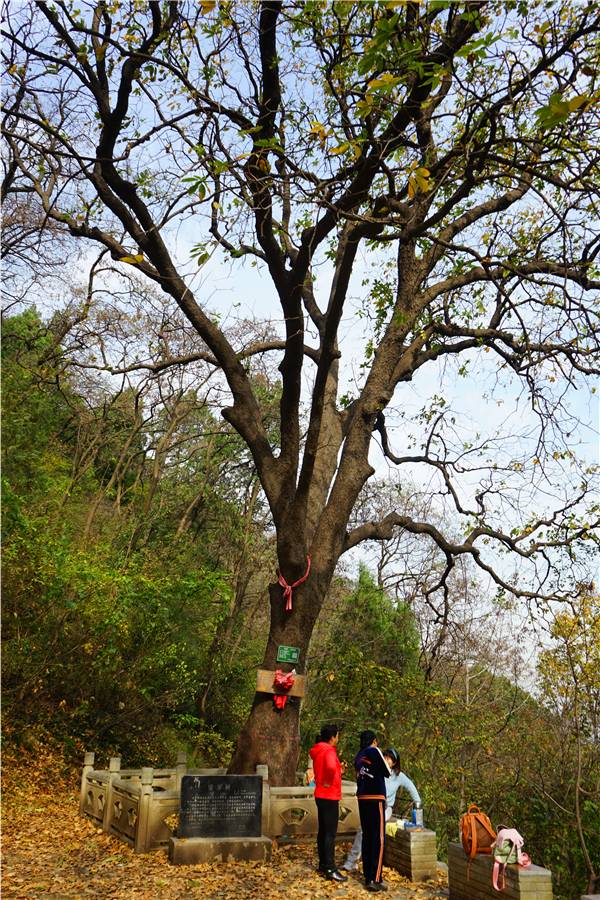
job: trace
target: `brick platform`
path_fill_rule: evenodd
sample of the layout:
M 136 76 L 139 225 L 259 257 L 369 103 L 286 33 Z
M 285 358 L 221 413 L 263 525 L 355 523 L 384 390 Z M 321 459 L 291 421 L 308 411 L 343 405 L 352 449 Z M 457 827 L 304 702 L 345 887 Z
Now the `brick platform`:
M 384 857 L 384 864 L 394 869 L 412 881 L 423 881 L 436 875 L 437 864 L 436 833 L 426 828 L 420 831 L 412 830 L 399 830 L 395 836 L 386 835 L 386 841 Z
M 467 873 L 468 860 L 460 843 L 450 843 L 448 847 L 448 862 L 449 894 L 450 900 L 483 900 L 500 897 L 504 900 L 553 900 L 551 871 L 535 865 L 524 868 L 517 865 L 506 866 L 505 877 L 505 890 L 499 893 L 494 890 L 492 883 L 493 860 L 491 855 L 478 855 L 472 860 L 468 878 Z

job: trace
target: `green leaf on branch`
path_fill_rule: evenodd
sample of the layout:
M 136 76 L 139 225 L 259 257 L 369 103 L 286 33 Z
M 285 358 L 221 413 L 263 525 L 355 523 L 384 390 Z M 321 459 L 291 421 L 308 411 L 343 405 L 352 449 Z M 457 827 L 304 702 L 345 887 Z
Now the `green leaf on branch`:
M 547 130 L 566 121 L 570 114 L 584 106 L 590 106 L 596 103 L 600 100 L 600 94 L 593 95 L 585 94 L 579 94 L 569 100 L 564 99 L 563 95 L 557 91 L 550 96 L 548 103 L 544 106 L 538 109 L 535 113 L 539 127 L 544 130 Z
M 198 194 L 200 200 L 204 200 L 206 195 L 206 183 L 203 176 L 190 176 L 182 179 L 183 183 L 188 183 L 187 193 L 190 195 Z
M 193 247 L 191 251 L 192 257 L 195 257 L 198 267 L 202 266 L 211 258 L 211 245 L 202 244 L 202 243 Z

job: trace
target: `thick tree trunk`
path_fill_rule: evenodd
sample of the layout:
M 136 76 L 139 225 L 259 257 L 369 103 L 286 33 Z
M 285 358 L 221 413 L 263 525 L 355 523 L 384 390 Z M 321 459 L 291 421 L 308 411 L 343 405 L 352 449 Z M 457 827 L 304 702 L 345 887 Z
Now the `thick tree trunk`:
M 294 785 L 299 756 L 300 744 L 299 724 L 301 699 L 297 698 L 288 698 L 285 708 L 281 711 L 274 706 L 273 695 L 256 692 L 248 719 L 239 736 L 235 753 L 228 770 L 233 774 L 254 773 L 256 764 L 266 764 L 269 768 L 269 782 L 273 785 Z M 306 583 L 293 590 L 292 611 L 286 611 L 282 588 L 278 583 L 269 587 L 271 612 L 270 629 L 262 667 L 271 670 L 279 668 L 288 673 L 294 667 L 299 675 L 304 672 L 307 652 L 320 607 L 324 587 L 312 571 Z M 278 645 L 294 646 L 300 648 L 300 658 L 297 664 L 276 663 Z
M 338 368 L 335 360 L 328 375 L 316 457 L 305 508 L 293 523 L 291 518 L 278 529 L 278 557 L 284 575 L 290 584 L 302 576 L 306 568 L 306 559 L 298 554 L 298 545 L 313 546 L 313 565 L 307 581 L 293 591 L 292 611 L 286 611 L 282 588 L 278 583 L 269 587 L 271 613 L 269 634 L 262 667 L 271 670 L 291 671 L 292 665 L 277 662 L 277 651 L 279 644 L 300 648 L 300 661 L 295 667 L 298 674 L 304 674 L 310 640 L 342 546 L 343 525 L 364 480 L 360 466 L 348 482 L 349 500 L 339 502 L 335 514 L 322 518 L 337 464 L 343 436 L 340 417 L 335 404 Z M 231 773 L 252 773 L 258 763 L 269 765 L 269 782 L 274 785 L 294 785 L 300 749 L 300 699 L 289 698 L 283 710 L 275 709 L 272 695 L 256 692 L 249 716 L 240 734 L 230 768 Z

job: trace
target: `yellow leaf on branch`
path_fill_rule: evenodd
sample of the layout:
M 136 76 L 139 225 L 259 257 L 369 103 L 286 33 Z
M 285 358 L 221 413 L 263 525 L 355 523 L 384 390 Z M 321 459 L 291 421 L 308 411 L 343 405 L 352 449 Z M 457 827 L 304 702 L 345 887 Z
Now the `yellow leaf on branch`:
M 145 260 L 143 254 L 136 254 L 138 255 L 124 256 L 119 258 L 119 261 L 133 265 L 139 264 Z
M 329 154 L 334 156 L 343 154 L 351 147 L 350 142 L 344 142 L 338 146 L 329 150 Z

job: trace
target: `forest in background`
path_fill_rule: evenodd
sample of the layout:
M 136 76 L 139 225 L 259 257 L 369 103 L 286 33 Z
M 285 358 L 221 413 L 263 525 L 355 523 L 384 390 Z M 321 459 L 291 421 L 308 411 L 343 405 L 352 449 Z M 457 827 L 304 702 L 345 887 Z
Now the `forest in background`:
M 251 703 L 267 625 L 263 599 L 276 564 L 269 519 L 252 464 L 238 436 L 215 414 L 211 391 L 189 390 L 166 375 L 129 382 L 112 391 L 104 377 L 66 365 L 65 345 L 77 341 L 80 324 L 56 313 L 47 323 L 34 309 L 7 316 L 2 332 L 3 438 L 2 448 L 4 569 L 3 690 L 6 740 L 30 749 L 50 735 L 76 765 L 85 749 L 95 750 L 101 759 L 119 753 L 128 765 L 171 764 L 177 749 L 186 748 L 195 764 L 226 764 Z M 495 822 L 514 824 L 525 836 L 528 853 L 554 872 L 557 897 L 574 898 L 585 889 L 600 860 L 599 731 L 600 614 L 592 586 L 582 585 L 578 604 L 560 607 L 544 634 L 542 618 L 522 626 L 506 600 L 490 599 L 467 568 L 452 583 L 452 614 L 442 630 L 415 587 L 439 565 L 405 537 L 380 546 L 374 564 L 339 570 L 320 617 L 307 662 L 309 689 L 301 717 L 302 765 L 316 731 L 325 720 L 341 725 L 340 756 L 351 761 L 360 729 L 373 726 L 385 744 L 398 747 L 403 765 L 423 794 L 427 823 L 437 831 L 441 853 L 467 803 L 478 802 Z M 258 371 L 266 413 L 276 394 L 267 373 Z M 533 673 L 524 654 L 537 640 L 544 644 Z M 394 485 L 378 483 L 361 502 L 368 506 Z M 404 502 L 419 503 L 416 490 Z

